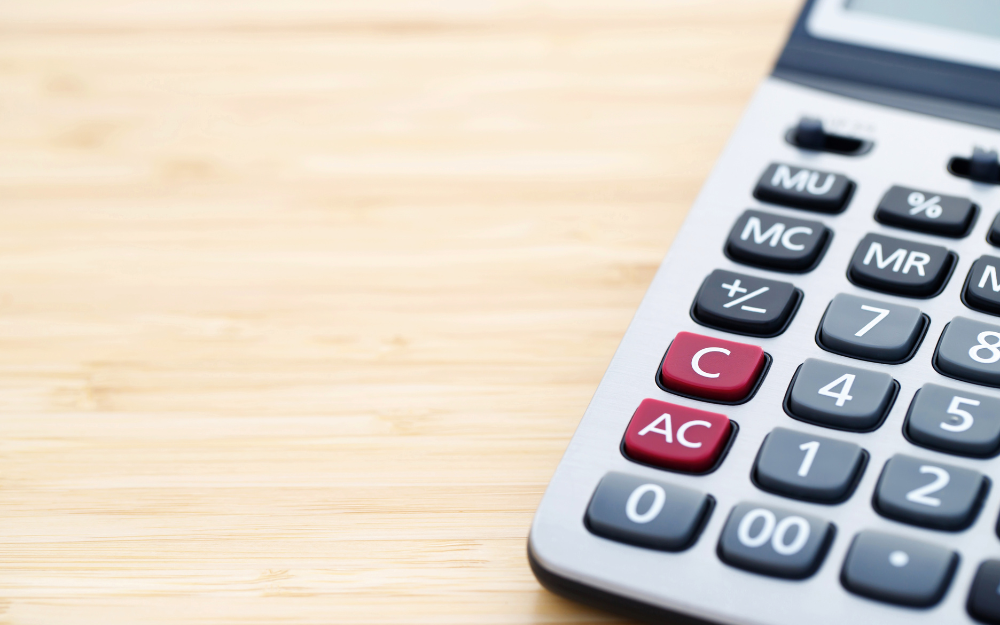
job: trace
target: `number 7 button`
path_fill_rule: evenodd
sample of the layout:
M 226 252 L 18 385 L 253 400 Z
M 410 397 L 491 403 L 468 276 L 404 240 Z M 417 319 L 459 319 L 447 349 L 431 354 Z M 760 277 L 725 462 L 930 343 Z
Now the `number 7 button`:
M 926 328 L 926 319 L 917 308 L 869 299 L 846 294 L 839 294 L 833 299 L 824 316 L 818 336 L 821 346 L 829 351 L 847 356 L 881 363 L 898 364 L 912 357 Z

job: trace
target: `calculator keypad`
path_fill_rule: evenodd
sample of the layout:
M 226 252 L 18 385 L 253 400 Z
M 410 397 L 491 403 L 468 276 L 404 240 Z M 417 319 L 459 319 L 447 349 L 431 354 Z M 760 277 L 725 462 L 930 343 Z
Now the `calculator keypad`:
M 960 380 L 996 387 L 1000 387 L 1000 327 L 963 317 L 956 317 L 948 325 L 941 336 L 935 357 L 935 365 L 941 373 Z
M 833 428 L 858 431 L 867 431 L 876 428 L 887 413 L 896 393 L 896 386 L 892 376 L 884 372 L 867 370 L 810 358 L 806 360 L 795 375 L 788 398 L 788 409 L 797 419 Z
M 625 452 L 630 458 L 662 468 L 686 472 L 705 472 L 714 466 L 728 443 L 732 430 L 730 420 L 723 415 L 651 399 L 644 399 L 635 412 L 627 428 L 624 440 Z
M 854 183 L 844 175 L 773 162 L 764 172 L 754 190 L 754 197 L 762 201 L 797 208 L 829 213 L 839 213 L 844 209 L 854 189 Z
M 987 487 L 985 477 L 977 472 L 962 468 L 923 460 L 898 453 L 887 462 L 877 485 L 875 500 L 877 510 L 885 516 L 906 523 L 938 529 L 954 531 L 961 530 L 971 524 L 978 512 L 981 501 Z
M 660 371 L 660 382 L 666 389 L 680 394 L 723 403 L 734 403 L 746 400 L 757 386 L 764 371 L 767 360 L 763 351 L 760 347 L 682 331 L 676 337 L 668 349 Z
M 692 545 L 712 508 L 712 500 L 704 493 L 655 480 L 651 480 L 612 471 L 601 480 L 586 511 L 586 524 L 595 534 L 614 540 L 649 548 L 670 551 L 680 551 Z
M 916 348 L 926 326 L 925 318 L 918 308 L 839 293 L 831 302 L 822 320 L 819 335 L 821 346 L 830 351 L 852 357 L 883 363 L 897 363 L 907 360 Z
M 958 562 L 958 557 L 955 552 L 930 544 L 876 531 L 863 531 L 854 538 L 844 565 L 841 578 L 844 585 L 851 592 L 878 600 L 914 607 L 928 607 L 939 603 L 949 586 Z
M 720 557 L 729 564 L 736 567 L 768 575 L 789 578 L 804 578 L 813 574 L 824 558 L 834 533 L 833 524 L 814 516 L 763 505 L 745 502 L 736 506 L 731 513 L 722 532 L 718 548 Z
M 729 235 L 726 246 L 726 253 L 740 263 L 782 271 L 797 272 L 808 271 L 818 262 L 831 237 L 831 232 L 822 223 L 776 215 L 756 210 L 746 210 L 738 220 Z
M 775 428 L 765 439 L 754 466 L 754 478 L 761 488 L 788 497 L 810 501 L 829 503 L 846 499 L 858 481 L 867 457 L 866 452 L 856 444 L 803 433 L 784 428 Z
M 878 222 L 910 230 L 951 237 L 960 237 L 966 234 L 971 226 L 976 213 L 976 206 L 967 198 L 953 196 L 905 187 L 896 185 L 890 188 L 881 201 L 876 210 L 875 217 Z
M 801 294 L 792 284 L 750 276 L 723 270 L 715 270 L 706 279 L 697 295 L 693 312 L 696 320 L 706 325 L 743 334 L 762 336 L 775 336 L 788 324 L 801 298 Z
M 849 277 L 857 285 L 874 290 L 899 295 L 914 297 L 930 297 L 943 288 L 951 271 L 954 261 L 952 254 L 944 247 L 903 240 L 876 234 L 867 234 L 856 249 L 849 268 Z
M 915 442 L 926 447 L 949 453 L 986 457 L 995 454 L 1000 447 L 1000 400 L 987 396 L 955 390 L 935 384 L 925 384 L 916 394 L 911 405 L 905 426 L 907 435 Z

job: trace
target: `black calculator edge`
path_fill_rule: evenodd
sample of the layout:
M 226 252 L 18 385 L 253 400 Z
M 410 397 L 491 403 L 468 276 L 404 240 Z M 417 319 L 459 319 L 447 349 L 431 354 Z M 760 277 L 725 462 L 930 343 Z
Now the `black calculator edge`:
M 533 553 L 529 536 L 527 548 L 528 559 L 531 570 L 541 585 L 549 591 L 570 600 L 603 610 L 645 622 L 660 625 L 666 622 L 676 625 L 719 625 L 715 622 L 708 621 L 680 612 L 670 610 L 623 596 L 561 576 L 545 568 Z

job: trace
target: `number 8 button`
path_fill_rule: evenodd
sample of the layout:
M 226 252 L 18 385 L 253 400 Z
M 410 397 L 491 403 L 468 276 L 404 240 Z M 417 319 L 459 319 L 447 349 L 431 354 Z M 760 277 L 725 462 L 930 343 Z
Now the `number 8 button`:
M 992 386 L 1000 388 L 1000 327 L 957 316 L 946 328 L 940 340 L 935 358 L 935 366 L 941 373 L 960 380 Z

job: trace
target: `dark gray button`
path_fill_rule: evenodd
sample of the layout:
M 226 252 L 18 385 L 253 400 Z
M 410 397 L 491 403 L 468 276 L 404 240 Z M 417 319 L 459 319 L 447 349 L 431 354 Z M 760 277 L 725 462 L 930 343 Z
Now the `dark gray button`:
M 789 283 L 763 279 L 722 270 L 716 270 L 706 278 L 697 296 L 694 311 L 696 319 L 704 324 L 735 332 L 759 336 L 773 336 L 781 332 L 789 321 L 801 298 L 801 294 Z
M 860 243 L 852 259 L 849 269 L 849 277 L 854 283 L 867 288 L 893 294 L 920 297 L 932 296 L 942 288 L 950 273 L 953 263 L 953 255 L 943 247 L 902 240 L 875 234 L 868 234 Z
M 900 186 L 893 186 L 882 199 L 875 213 L 876 220 L 882 223 L 911 230 L 952 237 L 961 237 L 967 233 L 975 216 L 975 205 L 967 198 L 952 196 Z
M 916 443 L 941 451 L 978 456 L 991 456 L 1000 448 L 1000 400 L 982 395 L 957 391 L 934 384 L 927 384 L 915 394 L 906 422 L 907 435 Z
M 956 317 L 946 327 L 939 342 L 935 358 L 935 364 L 939 371 L 946 375 L 962 380 L 1000 388 L 1000 327 L 963 317 Z
M 761 177 L 754 191 L 754 197 L 762 201 L 798 208 L 830 213 L 838 213 L 844 209 L 855 184 L 843 175 L 778 163 L 774 163 L 767 168 Z
M 965 285 L 963 295 L 966 305 L 974 309 L 991 314 L 1000 315 L 1000 258 L 989 256 L 982 256 L 973 265 Z
M 852 357 L 884 363 L 900 363 L 911 357 L 924 331 L 925 319 L 918 308 L 839 293 L 832 301 L 823 318 L 819 336 L 821 345 L 830 351 Z
M 797 418 L 821 425 L 843 429 L 858 431 L 870 430 L 878 426 L 887 412 L 894 398 L 896 387 L 892 377 L 887 374 L 814 359 L 807 359 L 799 369 L 793 381 L 788 400 L 788 409 Z
M 849 550 L 841 576 L 842 582 L 848 590 L 867 597 L 892 603 L 916 607 L 929 607 L 939 602 L 947 590 L 958 563 L 958 557 L 955 552 L 929 544 L 876 531 L 863 531 L 856 536 Z
M 661 482 L 611 471 L 602 479 L 591 501 L 586 514 L 587 527 L 595 534 L 618 541 L 659 550 L 676 551 L 687 549 L 694 541 L 712 507 L 712 499 L 703 493 Z
M 801 579 L 812 575 L 822 562 L 834 534 L 834 528 L 831 523 L 813 516 L 772 507 L 745 502 L 736 506 L 728 518 L 720 539 L 719 554 L 722 559 L 732 566 L 772 576 Z
M 726 250 L 730 257 L 742 263 L 783 271 L 806 271 L 816 264 L 823 252 L 830 237 L 830 230 L 818 222 L 785 217 L 754 210 L 746 210 L 736 223 L 728 238 Z
M 895 455 L 886 464 L 876 488 L 875 503 L 876 509 L 884 516 L 907 523 L 937 529 L 957 531 L 968 527 L 976 517 L 988 484 L 983 475 L 975 471 L 902 455 Z
M 754 475 L 757 483 L 764 489 L 793 498 L 822 502 L 834 502 L 846 499 L 857 482 L 866 459 L 866 454 L 859 445 L 776 427 L 765 439 L 755 464 Z
M 1000 215 L 999 213 L 992 223 L 989 231 L 987 237 L 988 242 L 994 246 L 1000 247 Z
M 983 622 L 1000 625 L 1000 560 L 987 560 L 980 565 L 972 585 L 968 601 L 968 610 L 971 616 Z

